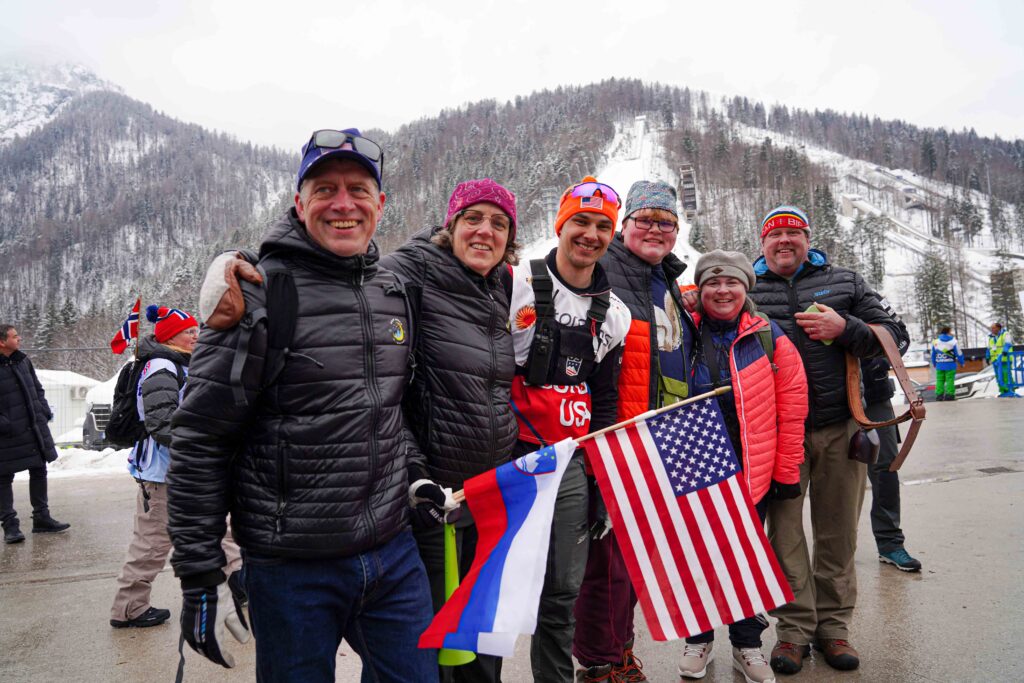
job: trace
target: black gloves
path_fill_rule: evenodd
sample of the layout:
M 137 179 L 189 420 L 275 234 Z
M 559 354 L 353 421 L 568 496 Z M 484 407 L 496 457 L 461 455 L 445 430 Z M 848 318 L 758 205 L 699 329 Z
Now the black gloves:
M 250 634 L 243 612 L 225 582 L 218 585 L 183 588 L 183 606 L 181 616 L 182 637 L 191 648 L 211 661 L 231 669 L 235 663 L 231 654 L 221 649 L 225 625 L 237 641 L 241 643 L 248 642 Z
M 596 485 L 590 489 L 590 495 L 594 497 L 593 512 L 593 522 L 590 528 L 589 533 L 592 540 L 602 540 L 612 531 L 612 522 L 600 492 Z
M 768 492 L 768 496 L 769 500 L 785 500 L 797 498 L 801 493 L 800 482 L 791 484 L 781 483 L 773 479 Z
M 445 489 L 428 479 L 419 479 L 409 486 L 409 504 L 412 512 L 411 519 L 413 526 L 417 528 L 431 528 L 447 522 L 452 524 L 458 517 L 459 505 L 454 500 L 450 489 Z

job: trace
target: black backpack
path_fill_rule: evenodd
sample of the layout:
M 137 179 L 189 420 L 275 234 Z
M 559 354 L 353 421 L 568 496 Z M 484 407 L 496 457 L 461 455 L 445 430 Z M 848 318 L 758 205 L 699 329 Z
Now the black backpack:
M 147 437 L 143 420 L 139 416 L 137 406 L 137 393 L 140 376 L 148 361 L 148 357 L 133 360 L 125 364 L 120 371 L 115 387 L 110 416 L 104 435 L 105 440 L 115 446 L 123 448 L 133 446 Z M 180 388 L 184 381 L 183 374 L 180 367 L 175 362 L 176 374 Z

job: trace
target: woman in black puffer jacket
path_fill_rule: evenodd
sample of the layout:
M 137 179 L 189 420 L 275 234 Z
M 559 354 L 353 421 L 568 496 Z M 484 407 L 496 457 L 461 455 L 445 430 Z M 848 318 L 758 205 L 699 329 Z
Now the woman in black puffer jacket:
M 403 277 L 415 309 L 415 373 L 404 402 L 412 435 L 426 459 L 426 468 L 411 467 L 412 490 L 422 479 L 460 490 L 464 481 L 507 462 L 519 432 L 508 400 L 515 369 L 514 354 L 508 323 L 509 303 L 497 276 L 499 269 L 515 261 L 515 195 L 488 178 L 461 183 L 450 197 L 445 227 L 421 230 L 396 252 L 382 258 L 381 265 Z M 415 533 L 431 585 L 435 611 L 444 603 L 443 534 L 437 520 L 422 509 L 413 511 Z M 476 661 L 452 670 L 453 680 L 499 681 L 501 659 L 479 654 Z M 466 509 L 456 523 L 461 575 L 472 565 L 477 533 Z

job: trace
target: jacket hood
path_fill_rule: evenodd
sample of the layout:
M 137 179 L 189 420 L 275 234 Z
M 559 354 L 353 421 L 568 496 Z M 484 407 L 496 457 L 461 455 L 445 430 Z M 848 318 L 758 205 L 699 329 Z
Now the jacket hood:
M 625 246 L 622 233 L 620 230 L 612 240 L 609 246 L 609 251 L 613 253 L 627 265 L 638 270 L 652 269 L 652 265 L 636 256 Z M 687 268 L 687 264 L 670 251 L 662 260 L 661 265 L 668 282 L 674 282 Z
M 188 366 L 191 358 L 191 354 L 184 354 L 178 351 L 158 342 L 153 334 L 149 334 L 142 338 L 139 343 L 139 357 L 148 359 L 153 358 L 165 358 L 183 366 Z
M 827 256 L 823 251 L 811 248 L 808 252 L 806 261 L 797 272 L 798 275 L 803 269 L 803 266 L 809 263 L 811 266 L 818 267 L 826 266 L 829 262 Z M 763 276 L 769 273 L 769 269 L 765 257 L 762 255 L 754 261 L 753 266 L 755 274 L 759 277 Z
M 271 255 L 284 259 L 298 259 L 305 265 L 328 275 L 340 275 L 346 272 L 356 273 L 363 272 L 368 276 L 375 268 L 380 255 L 378 247 L 374 241 L 369 242 L 367 253 L 346 257 L 335 255 L 312 240 L 304 224 L 299 220 L 295 209 L 291 208 L 270 228 L 261 244 L 259 254 L 261 259 Z

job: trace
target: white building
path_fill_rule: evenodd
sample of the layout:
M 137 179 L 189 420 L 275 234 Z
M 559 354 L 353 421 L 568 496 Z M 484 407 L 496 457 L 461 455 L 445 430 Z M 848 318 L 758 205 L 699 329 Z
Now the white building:
M 55 440 L 75 427 L 85 416 L 88 409 L 86 397 L 90 389 L 100 383 L 99 381 L 71 371 L 41 370 L 37 369 L 36 372 L 54 417 L 53 421 L 48 425 Z

